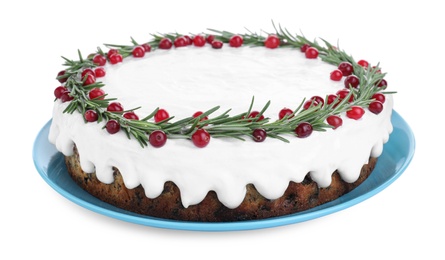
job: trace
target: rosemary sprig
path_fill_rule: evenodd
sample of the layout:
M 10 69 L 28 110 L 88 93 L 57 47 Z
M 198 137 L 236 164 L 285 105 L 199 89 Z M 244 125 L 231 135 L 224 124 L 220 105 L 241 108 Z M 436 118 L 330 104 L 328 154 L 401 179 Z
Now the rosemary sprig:
M 280 25 L 276 26 L 273 22 L 274 33 L 281 40 L 281 47 L 298 48 L 306 44 L 316 48 L 319 52 L 320 58 L 325 62 L 336 65 L 346 61 L 353 65 L 354 73 L 360 80 L 360 88 L 351 88 L 348 96 L 342 100 L 339 99 L 331 104 L 320 104 L 303 109 L 304 99 L 292 114 L 278 120 L 273 121 L 269 118 L 259 119 L 266 113 L 271 101 L 266 102 L 256 117 L 249 117 L 254 104 L 254 96 L 245 112 L 233 116 L 229 115 L 230 109 L 214 116 L 220 109 L 219 105 L 211 108 L 198 117 L 189 117 L 177 120 L 173 117 L 156 123 L 151 121 L 159 108 L 154 109 L 150 114 L 139 120 L 130 120 L 123 117 L 123 112 L 111 112 L 106 109 L 110 102 L 117 99 L 105 97 L 89 100 L 88 93 L 91 89 L 104 87 L 104 83 L 98 82 L 83 87 L 85 79 L 81 79 L 81 73 L 84 69 L 98 67 L 93 63 L 91 54 L 85 59 L 78 50 L 78 60 L 72 60 L 62 57 L 65 62 L 63 65 L 67 67 L 64 74 L 57 77 L 57 79 L 66 79 L 65 85 L 73 99 L 65 109 L 63 113 L 73 113 L 77 112 L 83 114 L 88 110 L 94 110 L 98 115 L 98 123 L 113 119 L 118 121 L 128 138 L 135 138 L 143 148 L 148 145 L 148 136 L 155 130 L 163 130 L 170 139 L 190 139 L 193 133 L 198 129 L 203 128 L 214 137 L 234 138 L 245 141 L 244 137 L 252 137 L 253 130 L 260 128 L 265 130 L 269 137 L 278 139 L 284 142 L 290 142 L 285 136 L 295 135 L 295 128 L 302 122 L 309 122 L 315 131 L 324 131 L 333 127 L 326 123 L 326 118 L 331 115 L 338 115 L 347 111 L 353 106 L 367 107 L 373 101 L 372 96 L 378 92 L 390 94 L 395 92 L 384 92 L 384 89 L 376 86 L 386 75 L 380 72 L 379 66 L 372 68 L 364 68 L 357 64 L 354 58 L 322 38 L 321 44 L 315 40 L 311 41 L 301 35 L 291 33 Z M 251 46 L 264 46 L 266 36 L 248 30 L 243 34 L 236 34 L 243 37 L 244 45 Z M 141 44 L 131 37 L 131 44 L 127 45 L 111 44 L 103 44 L 108 48 L 117 49 L 123 58 L 130 56 L 134 47 Z M 150 45 L 153 51 L 158 48 L 160 42 L 164 37 L 173 40 L 182 35 L 177 33 L 159 34 L 151 34 L 152 39 L 144 43 Z M 208 29 L 210 33 L 214 35 L 217 40 L 227 43 L 235 33 L 212 29 Z M 99 46 L 95 54 L 107 55 Z M 354 96 L 353 102 L 349 102 L 350 96 Z M 139 108 L 135 108 L 127 111 L 133 111 Z

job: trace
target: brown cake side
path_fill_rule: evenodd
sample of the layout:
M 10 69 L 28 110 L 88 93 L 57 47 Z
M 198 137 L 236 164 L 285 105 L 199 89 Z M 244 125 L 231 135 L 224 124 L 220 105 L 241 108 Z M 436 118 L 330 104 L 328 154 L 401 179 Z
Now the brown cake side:
M 290 214 L 306 210 L 336 199 L 357 187 L 370 175 L 378 159 L 370 158 L 369 163 L 363 166 L 358 180 L 353 183 L 344 182 L 336 170 L 332 175 L 332 181 L 330 186 L 326 188 L 321 188 L 313 181 L 308 174 L 302 183 L 296 183 L 291 181 L 283 196 L 277 199 L 271 200 L 265 198 L 258 193 L 253 184 L 247 185 L 246 195 L 242 203 L 235 209 L 228 208 L 219 201 L 215 192 L 210 191 L 201 203 L 186 208 L 182 206 L 179 189 L 173 182 L 166 182 L 162 194 L 154 199 L 147 198 L 141 185 L 133 189 L 126 189 L 118 169 L 114 168 L 114 182 L 110 184 L 104 184 L 97 179 L 95 173 L 87 174 L 81 170 L 78 152 L 76 147 L 74 155 L 64 157 L 70 175 L 78 185 L 91 194 L 101 200 L 120 208 L 140 214 L 167 219 L 207 222 L 223 222 L 262 219 Z

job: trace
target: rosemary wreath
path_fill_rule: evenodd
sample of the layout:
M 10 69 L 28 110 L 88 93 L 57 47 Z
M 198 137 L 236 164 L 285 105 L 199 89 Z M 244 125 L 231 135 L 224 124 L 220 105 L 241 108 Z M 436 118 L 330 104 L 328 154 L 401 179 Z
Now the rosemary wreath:
M 303 109 L 304 100 L 289 114 L 278 120 L 273 121 L 269 118 L 262 118 L 271 101 L 266 103 L 255 117 L 249 117 L 255 101 L 253 97 L 245 112 L 237 115 L 230 115 L 230 109 L 213 117 L 220 107 L 216 106 L 195 117 L 189 117 L 173 121 L 174 117 L 170 117 L 158 122 L 153 122 L 153 118 L 160 108 L 157 108 L 143 119 L 133 120 L 123 117 L 124 112 L 135 111 L 140 107 L 124 111 L 116 112 L 107 111 L 107 106 L 116 99 L 104 96 L 100 98 L 90 99 L 88 94 L 92 89 L 105 87 L 102 82 L 95 82 L 91 84 L 85 84 L 87 77 L 79 77 L 86 68 L 95 68 L 100 66 L 92 60 L 95 55 L 108 56 L 99 46 L 95 52 L 84 59 L 78 50 L 79 60 L 71 60 L 64 57 L 66 69 L 58 75 L 57 79 L 62 82 L 70 97 L 70 103 L 63 112 L 68 113 L 78 112 L 82 114 L 89 110 L 95 111 L 97 115 L 97 122 L 115 120 L 130 139 L 135 138 L 143 148 L 148 145 L 150 135 L 155 131 L 164 133 L 166 137 L 170 139 L 179 138 L 192 139 L 193 134 L 200 129 L 204 129 L 211 137 L 227 137 L 243 140 L 247 136 L 255 139 L 253 132 L 257 129 L 261 129 L 269 137 L 289 142 L 284 135 L 296 135 L 295 130 L 298 125 L 303 122 L 310 124 L 314 131 L 324 131 L 333 127 L 326 122 L 327 117 L 349 111 L 353 106 L 366 107 L 374 100 L 373 95 L 378 92 L 385 94 L 391 94 L 395 92 L 385 92 L 386 86 L 382 87 L 377 85 L 383 80 L 385 73 L 381 73 L 378 65 L 374 67 L 365 67 L 360 65 L 349 55 L 339 48 L 322 39 L 323 46 L 316 40 L 311 41 L 301 35 L 291 33 L 286 29 L 273 25 L 275 32 L 271 33 L 264 32 L 266 36 L 249 31 L 243 34 L 236 34 L 231 32 L 208 29 L 211 33 L 203 35 L 213 36 L 215 40 L 227 44 L 234 35 L 242 36 L 244 46 L 264 46 L 268 35 L 275 35 L 279 40 L 279 48 L 301 48 L 305 45 L 316 48 L 322 61 L 338 66 L 341 62 L 348 62 L 352 65 L 354 73 L 359 79 L 361 85 L 357 88 L 349 87 L 349 95 L 330 104 L 319 103 Z M 116 50 L 124 58 L 130 56 L 136 46 L 146 45 L 153 51 L 159 48 L 162 41 L 167 38 L 172 41 L 184 35 L 175 33 L 167 34 L 152 34 L 152 40 L 143 44 L 137 42 L 131 37 L 131 45 L 104 44 L 107 48 Z

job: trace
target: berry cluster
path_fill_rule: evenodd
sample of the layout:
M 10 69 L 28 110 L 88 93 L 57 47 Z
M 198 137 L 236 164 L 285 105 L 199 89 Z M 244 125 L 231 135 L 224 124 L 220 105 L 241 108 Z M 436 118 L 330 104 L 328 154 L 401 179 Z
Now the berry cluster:
M 378 114 L 382 111 L 386 96 L 382 92 L 387 86 L 387 82 L 377 67 L 369 68 L 369 62 L 360 59 L 357 63 L 328 43 L 328 49 L 320 46 L 315 42 L 311 42 L 301 37 L 296 39 L 281 30 L 274 34 L 269 34 L 266 38 L 256 35 L 246 35 L 221 33 L 221 35 L 210 35 L 198 34 L 193 36 L 183 35 L 165 35 L 155 37 L 154 41 L 138 45 L 132 38 L 133 46 L 115 45 L 108 45 L 110 51 L 106 53 L 99 49 L 97 53 L 89 55 L 87 60 L 83 60 L 79 52 L 80 62 L 68 61 L 69 69 L 58 72 L 57 78 L 62 85 L 58 86 L 54 91 L 55 97 L 63 102 L 78 101 L 86 96 L 89 102 L 74 102 L 65 110 L 71 113 L 76 110 L 83 112 L 85 122 L 98 122 L 103 119 L 107 121 L 104 127 L 108 133 L 113 134 L 117 133 L 123 129 L 130 135 L 134 135 L 143 146 L 148 142 L 154 147 L 160 147 L 164 146 L 170 134 L 177 134 L 171 129 L 182 129 L 186 127 L 192 129 L 186 134 L 195 146 L 203 148 L 209 144 L 211 137 L 211 132 L 207 126 L 217 124 L 218 120 L 211 120 L 208 116 L 212 111 L 203 112 L 199 110 L 191 116 L 191 120 L 185 120 L 183 124 L 169 122 L 171 118 L 168 112 L 164 108 L 157 109 L 149 116 L 141 120 L 134 110 L 125 110 L 121 104 L 113 99 L 105 99 L 107 94 L 102 90 L 103 85 L 96 80 L 107 75 L 104 66 L 108 63 L 113 65 L 120 63 L 127 57 L 142 58 L 148 53 L 157 48 L 165 50 L 189 46 L 202 47 L 208 44 L 215 49 L 220 49 L 227 43 L 229 47 L 236 48 L 246 45 L 261 45 L 269 49 L 274 49 L 284 45 L 298 47 L 307 59 L 317 59 L 320 55 L 338 67 L 330 73 L 330 79 L 334 81 L 344 81 L 345 88 L 325 97 L 314 96 L 304 102 L 295 110 L 284 108 L 278 112 L 278 118 L 276 122 L 269 123 L 269 118 L 265 118 L 263 114 L 267 107 L 260 111 L 250 111 L 238 118 L 232 118 L 233 122 L 242 124 L 241 130 L 232 136 L 241 139 L 238 135 L 250 135 L 255 142 L 263 142 L 268 135 L 287 141 L 278 135 L 291 129 L 297 138 L 305 138 L 311 135 L 313 131 L 328 127 L 335 130 L 341 126 L 343 121 L 340 115 L 343 111 L 348 118 L 358 120 L 365 114 L 365 107 L 374 114 Z M 299 120 L 299 112 L 308 111 L 314 114 L 320 113 L 325 116 L 311 117 L 319 119 Z M 371 83 L 369 79 L 378 74 L 381 74 Z M 364 94 L 361 90 L 372 88 Z M 224 114 L 220 117 L 227 119 L 228 115 Z M 145 124 L 135 124 L 136 120 Z M 225 133 L 217 132 L 223 137 Z M 147 122 L 152 118 L 154 123 Z

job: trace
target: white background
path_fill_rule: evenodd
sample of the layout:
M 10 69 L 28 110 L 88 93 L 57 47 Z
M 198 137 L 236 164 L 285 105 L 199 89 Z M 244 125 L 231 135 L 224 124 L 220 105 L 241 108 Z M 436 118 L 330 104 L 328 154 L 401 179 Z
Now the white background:
M 195 259 L 266 258 L 280 259 L 285 256 L 303 259 L 420 259 L 444 259 L 443 238 L 445 231 L 443 149 L 445 142 L 443 126 L 444 114 L 444 37 L 442 8 L 437 5 L 437 1 L 340 1 L 164 1 L 126 1 L 3 1 L 0 5 L 0 95 L 3 114 L 1 122 L 1 184 L 0 259 L 107 259 L 133 259 L 137 257 L 175 259 L 190 257 Z M 50 187 L 40 176 L 34 166 L 32 156 L 33 142 L 38 132 L 51 117 L 54 88 L 58 86 L 55 76 L 62 68 L 61 55 L 75 59 L 78 49 L 86 54 L 104 43 L 129 43 L 130 35 L 136 39 L 149 40 L 149 33 L 164 32 L 198 33 L 213 28 L 245 33 L 245 29 L 272 31 L 271 19 L 294 32 L 302 32 L 309 38 L 322 37 L 331 42 L 340 42 L 340 46 L 357 59 L 366 59 L 372 63 L 380 62 L 385 72 L 391 90 L 396 90 L 395 109 L 410 125 L 416 137 L 416 154 L 408 169 L 389 187 L 371 198 L 350 208 L 315 220 L 281 227 L 250 231 L 216 233 L 169 230 L 132 224 L 101 215 L 83 208 L 66 199 Z

